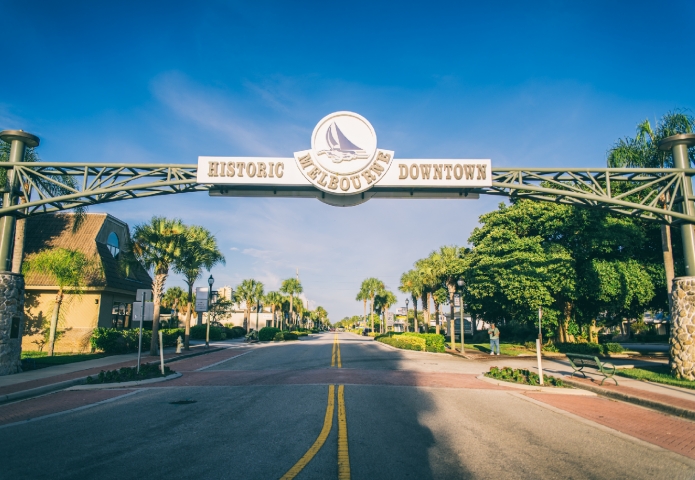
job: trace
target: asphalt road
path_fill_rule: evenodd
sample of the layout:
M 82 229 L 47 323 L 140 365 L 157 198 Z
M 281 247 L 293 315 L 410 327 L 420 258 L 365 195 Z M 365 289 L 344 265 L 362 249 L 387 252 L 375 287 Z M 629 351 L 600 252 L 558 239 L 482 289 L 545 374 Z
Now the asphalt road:
M 695 469 L 691 460 L 545 406 L 514 391 L 498 389 L 472 378 L 475 388 L 424 385 L 422 379 L 437 374 L 469 374 L 479 369 L 468 361 L 447 355 L 400 351 L 354 335 L 325 333 L 297 342 L 251 346 L 241 355 L 173 380 L 145 388 L 123 391 L 123 396 L 90 407 L 0 427 L 0 479 L 127 479 L 131 478 L 214 479 L 277 479 L 294 470 L 298 479 L 428 479 L 432 478 L 527 479 L 693 478 Z M 338 394 L 339 382 L 331 383 L 332 376 L 344 381 L 344 404 Z M 350 383 L 348 378 L 368 378 Z

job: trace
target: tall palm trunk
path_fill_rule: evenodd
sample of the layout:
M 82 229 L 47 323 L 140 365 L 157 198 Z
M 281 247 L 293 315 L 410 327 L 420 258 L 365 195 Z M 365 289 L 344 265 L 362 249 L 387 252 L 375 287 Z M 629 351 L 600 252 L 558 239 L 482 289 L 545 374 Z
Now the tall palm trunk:
M 63 299 L 63 289 L 59 288 L 56 298 L 54 310 L 50 326 L 48 349 L 47 356 L 54 356 L 54 350 L 55 340 L 59 316 L 59 314 Z
M 428 294 L 424 291 L 421 296 L 422 305 L 423 313 L 423 322 L 425 325 L 425 333 L 428 333 L 430 321 L 429 317 L 429 313 Z
M 414 332 L 418 334 L 418 327 L 417 308 L 417 303 L 418 299 L 416 295 L 412 295 L 413 304 L 414 318 Z M 406 321 L 407 319 L 407 310 L 406 312 Z
M 374 313 L 374 296 L 371 297 L 370 308 L 370 314 L 371 328 L 371 332 L 374 333 L 374 317 L 373 319 Z
M 168 269 L 165 271 L 161 271 L 155 272 L 155 278 L 153 284 L 153 308 L 154 312 L 153 315 L 152 336 L 150 350 L 150 355 L 155 356 L 159 354 L 158 343 L 158 336 L 160 312 L 161 303 L 164 293 L 164 287 L 168 274 Z
M 290 322 L 289 322 L 291 325 L 293 318 L 293 296 L 291 293 L 290 298 L 290 311 L 289 313 L 290 317 Z
M 434 300 L 435 312 L 436 332 L 436 334 L 440 334 L 441 329 L 440 320 L 440 312 L 439 308 L 440 306 L 438 302 Z
M 364 299 L 363 304 L 364 304 L 364 308 L 363 319 L 365 322 L 366 324 L 366 319 L 367 303 L 367 299 Z
M 190 328 L 192 309 L 192 294 L 193 285 L 191 282 L 188 286 L 188 296 L 186 317 L 185 324 L 184 342 L 184 346 L 185 350 L 190 350 Z
M 448 291 L 449 295 L 450 311 L 450 326 L 451 330 L 450 334 L 451 340 L 451 347 L 455 352 L 455 316 L 454 312 L 455 294 L 455 286 L 447 284 Z M 464 324 L 463 319 L 463 315 L 461 315 L 461 324 L 460 328 L 461 332 L 461 342 L 463 347 Z M 461 306 L 460 311 L 463 312 L 463 303 L 461 300 Z M 462 347 L 461 353 L 464 353 Z

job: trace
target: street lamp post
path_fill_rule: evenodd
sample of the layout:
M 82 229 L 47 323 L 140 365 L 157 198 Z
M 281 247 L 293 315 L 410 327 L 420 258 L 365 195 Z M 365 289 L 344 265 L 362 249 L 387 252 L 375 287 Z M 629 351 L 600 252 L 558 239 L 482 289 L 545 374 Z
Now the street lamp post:
M 457 282 L 459 289 L 460 313 L 460 320 L 461 342 L 461 354 L 464 355 L 464 334 L 465 336 L 464 329 L 464 301 L 463 290 L 464 282 L 462 278 L 459 278 Z M 453 344 L 453 336 L 452 338 L 452 343 Z M 455 346 L 452 345 L 452 349 Z
M 207 302 L 208 306 L 208 310 L 206 334 L 206 347 L 209 348 L 209 335 L 210 329 L 211 311 L 212 288 L 214 281 L 212 274 L 211 274 L 208 280 L 208 284 L 209 286 Z
M 408 311 L 409 300 L 406 296 L 405 305 L 406 303 L 406 324 L 407 328 L 409 328 Z

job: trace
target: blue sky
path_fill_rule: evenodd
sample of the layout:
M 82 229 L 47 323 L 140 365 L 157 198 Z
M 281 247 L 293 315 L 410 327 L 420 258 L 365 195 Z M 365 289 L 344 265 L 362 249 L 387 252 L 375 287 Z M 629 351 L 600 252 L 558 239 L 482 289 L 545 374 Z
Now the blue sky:
M 365 115 L 376 128 L 380 147 L 395 151 L 396 158 L 491 158 L 494 166 L 542 167 L 604 166 L 606 151 L 617 138 L 634 134 L 635 125 L 645 118 L 656 119 L 671 108 L 695 109 L 695 34 L 695 3 L 686 1 L 636 2 L 362 2 L 30 2 L 0 1 L 4 67 L 0 82 L 0 129 L 23 129 L 41 137 L 40 156 L 47 161 L 81 161 L 195 163 L 199 155 L 292 156 L 292 152 L 309 148 L 310 134 L 318 120 L 332 111 L 349 110 Z M 339 209 L 308 199 L 252 199 L 210 198 L 203 194 L 188 194 L 93 207 L 90 211 L 106 211 L 134 225 L 158 213 L 205 226 L 216 234 L 228 264 L 213 270 L 217 285 L 234 285 L 244 278 L 257 278 L 274 290 L 298 268 L 311 306 L 324 305 L 333 321 L 363 310 L 354 298 L 362 278 L 377 276 L 396 292 L 400 276 L 417 259 L 444 244 L 465 244 L 480 215 L 495 208 L 501 199 L 488 197 L 475 201 L 373 200 L 357 207 Z M 174 276 L 168 285 L 182 284 Z

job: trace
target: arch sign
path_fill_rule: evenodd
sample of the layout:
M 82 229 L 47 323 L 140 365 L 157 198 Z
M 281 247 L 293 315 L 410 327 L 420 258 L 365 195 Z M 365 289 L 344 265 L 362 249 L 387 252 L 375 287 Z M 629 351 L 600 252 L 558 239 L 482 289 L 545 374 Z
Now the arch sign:
M 370 122 L 359 114 L 343 111 L 328 115 L 319 121 L 312 133 L 310 149 L 295 152 L 293 158 L 249 157 L 216 157 L 202 156 L 198 158 L 197 181 L 202 184 L 212 185 L 210 195 L 239 196 L 315 197 L 328 204 L 339 206 L 357 205 L 371 198 L 478 198 L 478 194 L 469 190 L 492 185 L 491 164 L 490 159 L 395 159 L 393 150 L 378 149 L 376 132 Z

